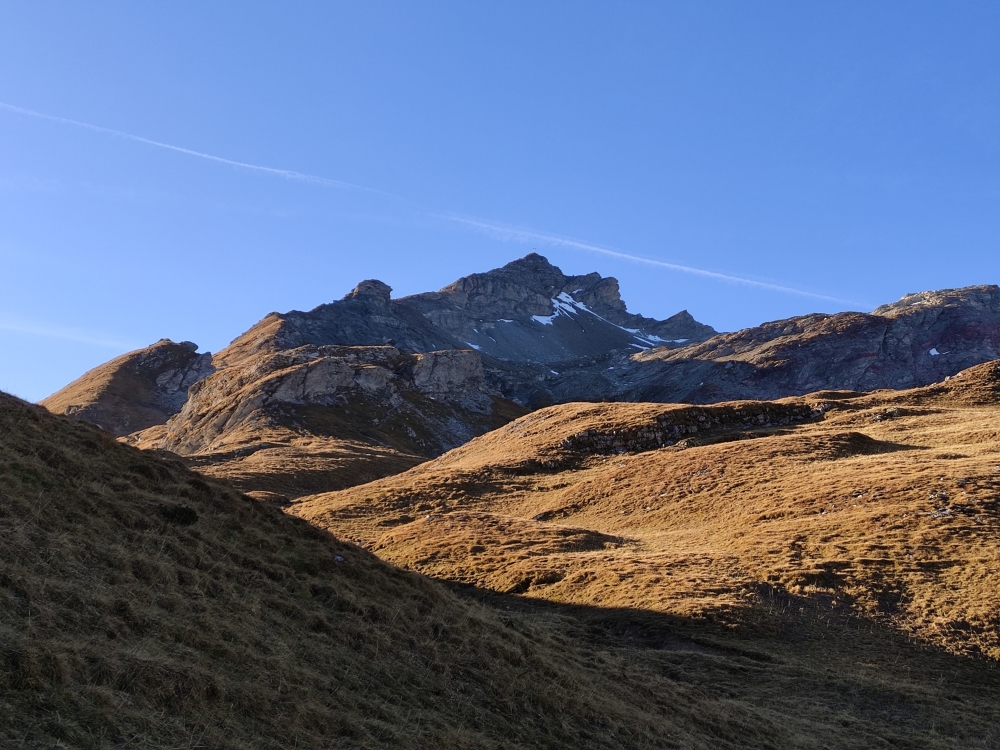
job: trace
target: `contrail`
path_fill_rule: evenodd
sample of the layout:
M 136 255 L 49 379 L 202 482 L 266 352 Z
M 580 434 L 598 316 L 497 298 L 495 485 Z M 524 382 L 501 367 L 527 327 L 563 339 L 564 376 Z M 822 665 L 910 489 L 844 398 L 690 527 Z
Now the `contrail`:
M 343 181 L 336 180 L 289 170 L 273 168 L 236 161 L 153 140 L 140 136 L 67 118 L 45 114 L 0 102 L 0 108 L 20 114 L 116 136 L 137 142 L 223 164 L 283 177 L 287 179 L 333 187 L 365 191 L 387 195 L 384 191 Z
M 551 234 L 468 217 L 424 211 L 426 215 L 447 220 L 483 231 L 505 240 L 542 242 L 551 245 L 585 250 L 616 258 L 727 282 L 843 304 L 856 305 L 856 302 L 738 276 L 643 257 Z M 0 108 L 16 113 L 119 137 L 226 165 L 278 176 L 288 179 L 324 186 L 363 191 L 399 199 L 390 193 L 374 188 L 294 171 L 240 162 L 149 139 L 129 133 L 66 118 L 42 113 L 0 102 Z
M 52 327 L 33 323 L 25 323 L 6 320 L 0 320 L 0 329 L 11 332 L 59 339 L 84 344 L 119 350 L 130 350 L 140 348 L 136 345 L 103 337 L 99 334 L 95 335 L 70 329 Z
M 844 304 L 857 305 L 857 302 L 811 292 L 790 287 L 674 263 L 647 258 L 567 238 L 530 229 L 506 225 L 483 220 L 449 214 L 437 214 L 437 217 L 478 229 L 503 240 L 523 242 L 534 241 L 556 246 L 580 249 L 634 262 L 733 283 Z

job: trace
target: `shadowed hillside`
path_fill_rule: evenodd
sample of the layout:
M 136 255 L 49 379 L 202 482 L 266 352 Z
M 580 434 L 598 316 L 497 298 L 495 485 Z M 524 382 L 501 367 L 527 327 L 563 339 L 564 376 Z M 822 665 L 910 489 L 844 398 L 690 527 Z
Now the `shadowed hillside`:
M 464 587 L 453 591 L 414 573 L 396 570 L 363 550 L 174 464 L 117 443 L 107 434 L 5 396 L 0 398 L 0 742 L 5 747 L 66 748 L 320 748 L 602 748 L 883 747 L 995 747 L 998 716 L 995 672 L 980 664 L 921 649 L 888 633 L 856 624 L 834 629 L 807 597 L 772 596 L 773 621 L 791 648 L 764 650 L 728 628 L 641 609 L 567 606 Z M 597 534 L 559 540 L 592 550 L 620 543 Z
M 827 392 L 784 401 L 727 403 L 704 407 L 648 404 L 572 404 L 540 410 L 404 474 L 340 492 L 305 499 L 293 512 L 371 549 L 388 561 L 441 578 L 545 602 L 648 611 L 726 627 L 734 638 L 778 663 L 796 663 L 805 675 L 851 658 L 875 664 L 897 640 L 921 645 L 920 654 L 955 653 L 958 672 L 983 680 L 994 693 L 1000 684 L 995 664 L 1000 658 L 1000 503 L 1000 364 L 988 362 L 936 386 L 901 392 Z M 918 684 L 935 694 L 931 672 L 918 657 L 901 671 L 883 666 L 884 685 Z M 802 631 L 801 617 L 823 624 L 825 643 L 819 647 Z M 938 699 L 956 702 L 958 686 L 954 682 Z M 808 702 L 809 679 L 793 688 Z M 864 643 L 855 635 L 859 630 L 880 635 Z
M 4 747 L 141 748 L 184 747 L 259 748 L 739 747 L 748 736 L 771 746 L 797 746 L 803 729 L 784 726 L 767 710 L 705 690 L 701 671 L 685 668 L 687 647 L 663 659 L 644 660 L 609 613 L 525 609 L 512 602 L 461 598 L 415 573 L 403 572 L 300 521 L 172 464 L 117 443 L 105 433 L 4 396 L 0 398 L 0 742 Z M 745 656 L 721 656 L 722 664 L 750 664 Z M 675 622 L 645 623 L 672 634 Z M 695 643 L 674 633 L 676 644 Z M 690 645 L 692 655 L 711 647 Z

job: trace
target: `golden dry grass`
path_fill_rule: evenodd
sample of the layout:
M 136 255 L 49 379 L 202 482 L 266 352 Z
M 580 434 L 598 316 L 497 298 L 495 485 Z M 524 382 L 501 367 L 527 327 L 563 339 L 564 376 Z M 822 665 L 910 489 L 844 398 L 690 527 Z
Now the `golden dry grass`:
M 885 685 L 918 684 L 942 701 L 957 701 L 957 683 L 936 694 L 937 673 L 920 660 L 933 654 L 953 653 L 957 680 L 983 681 L 994 692 L 1000 684 L 995 665 L 1000 655 L 1000 367 L 991 363 L 970 370 L 944 384 L 907 392 L 825 393 L 771 404 L 723 404 L 709 407 L 645 404 L 573 404 L 541 410 L 402 475 L 304 500 L 292 512 L 370 548 L 386 560 L 436 577 L 547 602 L 658 613 L 727 629 L 732 638 L 807 673 L 851 661 L 881 665 L 866 676 Z M 885 664 L 883 656 L 900 642 L 914 644 L 917 656 L 901 670 Z M 653 449 L 665 425 L 702 425 L 670 446 Z M 806 637 L 800 648 L 788 634 L 803 626 L 822 628 L 831 640 L 819 648 Z M 781 416 L 796 406 L 825 416 L 796 423 Z M 785 685 L 807 701 L 809 679 Z M 752 702 L 760 696 L 746 684 L 741 695 Z
M 883 649 L 885 659 L 920 660 L 964 702 L 943 707 L 919 681 L 888 684 L 858 675 L 883 663 L 860 667 L 851 660 L 832 663 L 836 670 L 808 676 L 813 704 L 791 701 L 780 679 L 803 684 L 793 669 L 768 667 L 770 656 L 725 642 L 725 634 L 653 613 L 534 605 L 528 600 L 454 592 L 416 573 L 395 570 L 369 553 L 173 463 L 120 444 L 104 432 L 0 395 L 0 746 L 40 748 L 577 748 L 868 747 L 891 727 L 903 747 L 984 747 L 997 713 L 979 702 L 994 700 L 994 684 L 947 656 L 925 656 L 900 642 Z M 820 644 L 816 623 L 806 616 L 794 632 Z M 739 692 L 748 683 L 760 685 L 759 697 L 751 700 Z

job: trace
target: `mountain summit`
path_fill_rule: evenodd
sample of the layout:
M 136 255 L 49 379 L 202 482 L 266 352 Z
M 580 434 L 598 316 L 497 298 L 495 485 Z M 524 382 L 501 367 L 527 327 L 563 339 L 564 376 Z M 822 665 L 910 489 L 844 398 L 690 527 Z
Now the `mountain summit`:
M 656 346 L 702 341 L 715 334 L 715 329 L 697 322 L 685 310 L 663 321 L 628 313 L 616 280 L 595 273 L 569 277 L 540 254 L 533 253 L 497 269 L 464 277 L 438 291 L 391 299 L 391 287 L 378 280 L 364 280 L 341 300 L 319 306 L 308 312 L 271 313 L 217 355 L 216 366 L 230 364 L 257 351 L 273 352 L 305 345 L 332 345 L 349 346 L 390 345 L 410 353 L 456 348 L 469 348 L 509 362 L 551 363 L 583 357 L 602 356 L 613 350 L 636 351 Z
M 464 277 L 439 291 L 402 298 L 402 303 L 420 311 L 431 322 L 474 349 L 506 360 L 540 362 L 551 362 L 602 355 L 614 349 L 643 350 L 653 346 L 705 340 L 716 333 L 711 327 L 698 323 L 685 310 L 663 321 L 628 313 L 615 278 L 602 278 L 598 273 L 569 277 L 540 254 L 532 253 L 498 269 Z
M 439 290 L 393 299 L 391 286 L 374 279 L 363 280 L 341 299 L 308 310 L 269 314 L 216 355 L 197 354 L 195 344 L 164 341 L 102 365 L 42 402 L 51 410 L 95 423 L 138 446 L 176 452 L 205 472 L 233 480 L 243 489 L 288 498 L 383 477 L 437 456 L 534 409 L 557 403 L 588 401 L 634 401 L 712 403 L 738 399 L 773 399 L 823 390 L 903 389 L 938 382 L 971 366 L 1000 357 L 1000 288 L 988 286 L 912 294 L 869 313 L 813 314 L 721 335 L 683 311 L 661 321 L 628 312 L 616 279 L 597 274 L 567 275 L 541 255 L 532 253 L 500 268 L 466 276 Z

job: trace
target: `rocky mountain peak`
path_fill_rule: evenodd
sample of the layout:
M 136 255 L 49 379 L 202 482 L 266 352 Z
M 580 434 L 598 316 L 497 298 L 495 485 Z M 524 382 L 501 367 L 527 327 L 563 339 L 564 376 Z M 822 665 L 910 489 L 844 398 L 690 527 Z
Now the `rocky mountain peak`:
M 362 299 L 366 301 L 388 304 L 390 300 L 392 288 L 380 280 L 372 279 L 368 279 L 360 282 L 344 299 Z
M 603 355 L 611 351 L 631 351 L 695 340 L 701 341 L 716 333 L 713 329 L 698 323 L 688 316 L 678 316 L 662 321 L 629 314 L 621 297 L 618 280 L 595 273 L 573 276 L 567 275 L 541 255 L 532 253 L 500 268 L 463 277 L 437 292 L 414 295 L 399 301 L 423 314 L 429 321 L 471 347 L 505 360 L 535 362 L 556 362 Z
M 930 308 L 967 307 L 971 309 L 1000 311 L 1000 288 L 996 285 L 977 285 L 960 288 L 929 291 L 907 294 L 898 301 L 877 307 L 873 312 L 874 315 L 893 317 L 921 312 Z

